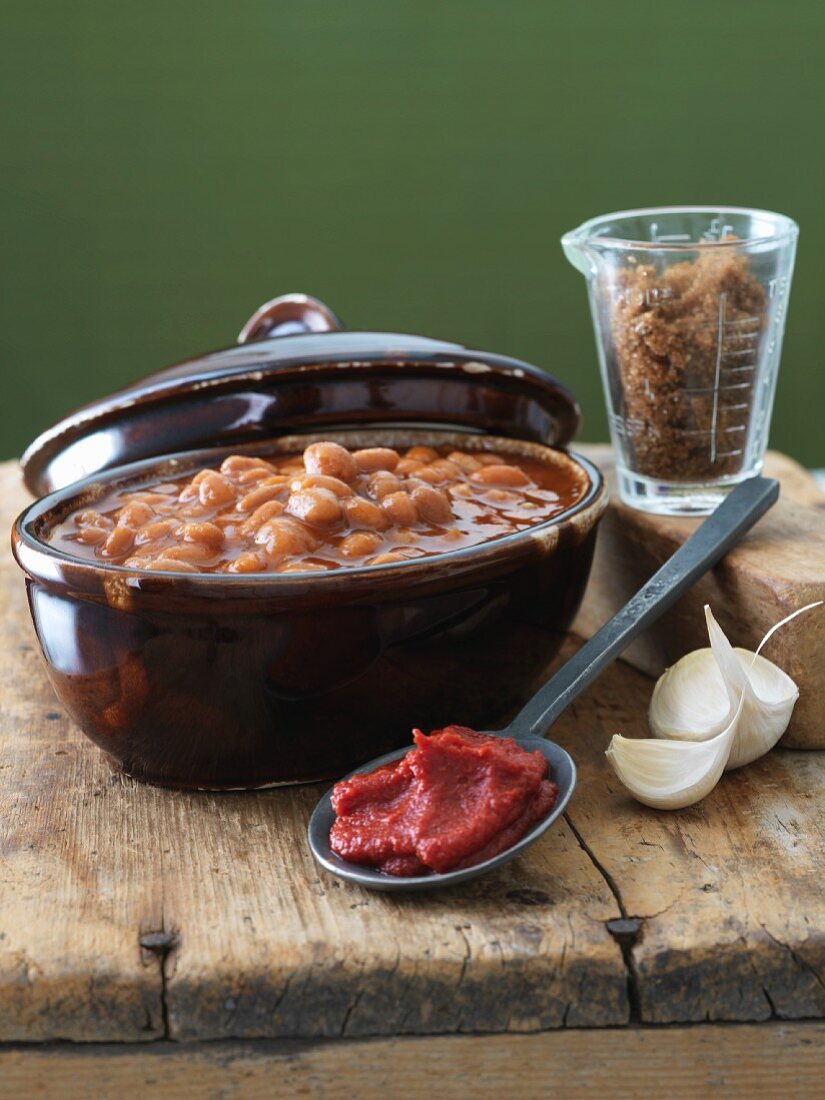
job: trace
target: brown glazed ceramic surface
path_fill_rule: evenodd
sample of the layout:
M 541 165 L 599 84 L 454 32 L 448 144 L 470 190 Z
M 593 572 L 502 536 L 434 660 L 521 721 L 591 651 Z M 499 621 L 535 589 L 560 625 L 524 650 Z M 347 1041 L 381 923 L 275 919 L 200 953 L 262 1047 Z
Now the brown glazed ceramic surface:
M 332 311 L 318 300 L 295 294 L 278 298 L 258 309 L 243 329 L 237 345 L 168 367 L 73 413 L 43 433 L 29 446 L 21 461 L 25 482 L 35 496 L 59 489 L 92 474 L 143 459 L 219 445 L 250 443 L 296 431 L 390 424 L 427 423 L 565 446 L 577 431 L 580 413 L 572 394 L 552 376 L 523 361 L 447 342 L 408 334 L 344 331 Z
M 570 623 L 583 593 L 605 495 L 600 473 L 587 461 L 526 442 L 424 428 L 395 428 L 334 432 L 313 425 L 312 434 L 146 460 L 64 488 L 35 503 L 18 519 L 13 532 L 14 553 L 25 574 L 32 617 L 56 692 L 79 726 L 129 774 L 152 782 L 186 787 L 235 788 L 336 777 L 369 759 L 406 743 L 415 724 L 427 730 L 451 722 L 489 729 L 500 714 L 529 695 L 532 680 L 550 657 L 545 634 L 538 647 L 512 646 L 530 624 L 562 633 Z M 351 446 L 452 443 L 468 450 L 485 448 L 544 455 L 548 461 L 575 464 L 585 490 L 579 503 L 554 520 L 505 538 L 432 558 L 336 573 L 241 576 L 150 573 L 71 558 L 43 542 L 52 524 L 115 487 L 185 473 L 234 452 L 259 453 L 295 450 L 318 438 L 332 438 Z

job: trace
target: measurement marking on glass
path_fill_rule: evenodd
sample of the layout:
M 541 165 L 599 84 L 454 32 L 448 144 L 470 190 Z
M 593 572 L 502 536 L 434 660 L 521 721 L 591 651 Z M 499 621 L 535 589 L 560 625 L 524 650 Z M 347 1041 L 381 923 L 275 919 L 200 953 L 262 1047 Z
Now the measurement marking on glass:
M 680 392 L 684 395 L 707 394 L 712 393 L 716 394 L 729 391 L 738 390 L 753 389 L 753 381 L 747 381 L 715 386 L 699 388 L 687 388 Z M 743 405 L 725 407 L 730 408 L 748 407 Z
M 660 243 L 684 241 L 691 241 L 691 234 L 680 234 L 660 235 L 658 232 L 658 223 L 652 222 L 650 229 L 650 238 L 652 243 Z
M 724 331 L 726 300 L 726 292 L 722 292 L 720 296 L 717 339 L 713 401 L 711 419 L 711 464 L 715 464 L 717 457 L 717 442 L 718 404 Z
M 680 434 L 685 435 L 702 437 L 711 435 L 709 429 L 682 429 Z M 723 434 L 721 435 L 743 432 L 747 429 L 745 425 L 739 425 L 720 430 L 719 434 Z
M 742 333 L 731 333 L 737 337 L 745 335 L 758 335 L 761 331 L 761 326 L 758 318 L 748 317 L 736 319 L 729 319 L 724 322 L 724 328 L 729 331 L 736 329 L 741 329 L 743 326 L 752 325 L 757 326 Z M 695 325 L 696 328 L 718 328 L 718 320 Z M 723 297 L 726 293 L 727 292 L 723 292 Z

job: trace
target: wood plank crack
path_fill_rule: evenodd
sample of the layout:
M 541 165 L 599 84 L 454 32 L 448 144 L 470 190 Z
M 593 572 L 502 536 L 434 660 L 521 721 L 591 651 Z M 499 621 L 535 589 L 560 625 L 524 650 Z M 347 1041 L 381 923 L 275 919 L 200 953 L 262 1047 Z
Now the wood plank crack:
M 633 952 L 636 943 L 641 934 L 644 918 L 630 918 L 628 914 L 617 882 L 596 856 L 570 818 L 569 813 L 565 813 L 564 818 L 580 846 L 603 879 L 614 898 L 621 914 L 621 921 L 609 920 L 605 922 L 608 931 L 616 942 L 620 950 L 626 971 L 627 996 L 629 1008 L 629 1023 L 634 1024 L 641 1022 L 641 1014 L 638 975 Z M 617 925 L 625 926 L 617 929 Z
M 141 933 L 139 937 L 139 944 L 143 951 L 148 953 L 156 959 L 158 967 L 160 982 L 160 990 L 159 995 L 162 1026 L 162 1034 L 158 1039 L 171 1039 L 169 1018 L 168 991 L 169 968 L 171 964 L 171 955 L 178 945 L 179 937 L 177 932 L 161 928 L 160 930 Z

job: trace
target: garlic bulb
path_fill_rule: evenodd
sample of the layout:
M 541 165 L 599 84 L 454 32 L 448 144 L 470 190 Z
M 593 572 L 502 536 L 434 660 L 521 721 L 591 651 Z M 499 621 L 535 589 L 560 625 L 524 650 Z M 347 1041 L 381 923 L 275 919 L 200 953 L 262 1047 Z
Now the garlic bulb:
M 649 721 L 656 740 L 629 739 L 615 734 L 606 754 L 619 779 L 639 801 L 656 808 L 678 809 L 694 804 L 711 791 L 725 770 L 748 764 L 772 748 L 787 728 L 799 692 L 793 680 L 771 662 L 760 656 L 759 651 L 778 628 L 819 603 L 800 609 L 770 629 L 755 653 L 733 648 L 706 605 L 705 612 L 711 646 L 686 655 L 659 678 L 650 703 Z

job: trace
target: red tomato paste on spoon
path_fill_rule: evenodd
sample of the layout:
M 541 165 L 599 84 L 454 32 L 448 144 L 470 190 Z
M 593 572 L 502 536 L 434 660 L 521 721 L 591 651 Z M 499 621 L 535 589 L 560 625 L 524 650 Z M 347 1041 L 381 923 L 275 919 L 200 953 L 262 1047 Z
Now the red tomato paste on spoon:
M 480 863 L 511 847 L 552 809 L 559 790 L 548 778 L 548 763 L 540 752 L 528 752 L 510 738 L 500 738 L 458 726 L 448 726 L 429 735 L 414 730 L 415 747 L 399 760 L 340 782 L 333 789 L 332 806 L 338 816 L 330 831 L 330 847 L 339 857 L 353 863 L 369 865 L 385 873 L 398 876 L 413 876 L 457 870 Z

